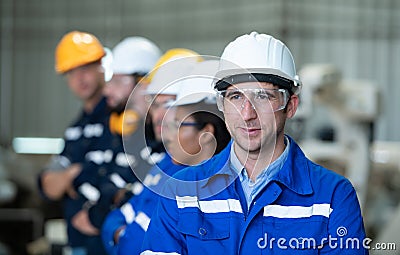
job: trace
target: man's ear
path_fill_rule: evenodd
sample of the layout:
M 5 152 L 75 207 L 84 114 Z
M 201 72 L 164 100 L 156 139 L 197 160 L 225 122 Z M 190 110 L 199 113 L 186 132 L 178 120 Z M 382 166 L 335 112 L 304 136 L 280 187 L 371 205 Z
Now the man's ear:
M 286 114 L 288 119 L 292 118 L 295 114 L 297 110 L 299 102 L 299 97 L 296 95 L 292 95 L 289 100 L 286 109 Z
M 207 143 L 214 142 L 216 140 L 214 136 L 215 136 L 215 129 L 213 125 L 209 123 L 202 128 L 200 132 L 201 132 L 201 140 L 203 143 Z

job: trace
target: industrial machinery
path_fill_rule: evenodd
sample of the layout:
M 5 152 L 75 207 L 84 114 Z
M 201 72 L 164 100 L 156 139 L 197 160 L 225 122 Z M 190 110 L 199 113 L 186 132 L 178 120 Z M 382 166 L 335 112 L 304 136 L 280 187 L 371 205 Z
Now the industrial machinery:
M 314 112 L 320 108 L 324 107 L 333 131 L 332 137 L 326 141 L 311 136 L 305 139 L 301 142 L 302 147 L 308 157 L 315 161 L 319 162 L 329 160 L 334 162 L 338 165 L 343 166 L 344 170 L 343 174 L 350 179 L 356 189 L 362 208 L 366 200 L 369 173 L 370 171 L 369 148 L 371 144 L 373 131 L 372 129 L 373 123 L 378 114 L 378 88 L 376 85 L 366 81 L 352 81 L 342 80 L 340 71 L 334 65 L 324 64 L 319 65 L 308 65 L 301 69 L 299 73 L 304 85 L 299 112 L 300 117 L 310 120 L 314 117 Z
M 398 202 L 399 198 L 400 182 L 400 142 L 388 141 L 374 141 L 370 148 L 372 168 L 379 176 L 386 178 L 386 182 L 384 182 L 384 190 L 376 193 L 382 193 L 387 195 L 385 196 L 377 196 L 376 201 L 378 201 L 375 206 L 371 206 L 371 212 L 368 214 L 372 216 L 370 221 L 378 227 L 376 235 L 374 239 L 374 245 L 379 244 L 383 249 L 372 249 L 370 253 L 371 255 L 384 254 L 400 254 L 399 248 L 400 242 L 400 236 L 398 232 L 400 228 L 400 205 Z M 374 177 L 370 179 L 378 179 Z
M 371 248 L 380 243 L 400 245 L 400 237 L 397 232 L 400 227 L 400 205 L 397 205 L 400 196 L 395 195 L 400 188 L 400 142 L 376 141 L 373 136 L 374 121 L 378 118 L 380 109 L 379 104 L 380 99 L 379 86 L 368 81 L 342 79 L 340 70 L 333 65 L 327 64 L 311 64 L 303 67 L 299 72 L 300 77 L 304 85 L 300 100 L 299 112 L 294 122 L 296 127 L 301 127 L 300 131 L 292 129 L 299 138 L 301 147 L 309 158 L 336 171 L 345 176 L 351 181 L 355 188 L 361 205 L 367 230 L 373 229 L 367 233 L 372 240 Z M 387 250 L 371 249 L 371 254 L 389 254 Z M 392 183 L 393 188 L 387 192 L 388 181 Z M 324 127 L 326 132 L 319 132 L 316 127 Z M 390 254 L 399 254 L 391 249 Z M 325 128 L 329 124 L 329 129 Z

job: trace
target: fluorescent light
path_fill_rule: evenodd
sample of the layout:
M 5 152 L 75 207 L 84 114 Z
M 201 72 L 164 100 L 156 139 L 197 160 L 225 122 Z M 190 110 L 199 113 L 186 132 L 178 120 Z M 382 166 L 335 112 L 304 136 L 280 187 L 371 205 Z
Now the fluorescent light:
M 64 140 L 60 138 L 50 138 L 28 137 L 17 137 L 13 139 L 12 145 L 13 143 L 13 148 L 16 153 L 25 154 L 58 154 L 63 150 L 64 146 Z

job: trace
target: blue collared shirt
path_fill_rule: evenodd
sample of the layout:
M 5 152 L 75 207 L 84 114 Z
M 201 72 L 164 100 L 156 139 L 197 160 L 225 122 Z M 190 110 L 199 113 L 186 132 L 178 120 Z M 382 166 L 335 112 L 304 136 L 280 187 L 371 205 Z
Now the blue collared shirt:
M 230 161 L 230 165 L 233 170 L 238 174 L 247 203 L 248 208 L 251 203 L 257 195 L 271 180 L 279 171 L 282 167 L 288 156 L 290 144 L 289 139 L 285 136 L 285 141 L 286 147 L 282 154 L 273 162 L 259 174 L 254 182 L 250 179 L 248 175 L 246 170 L 237 157 L 234 151 L 234 146 L 231 146 Z

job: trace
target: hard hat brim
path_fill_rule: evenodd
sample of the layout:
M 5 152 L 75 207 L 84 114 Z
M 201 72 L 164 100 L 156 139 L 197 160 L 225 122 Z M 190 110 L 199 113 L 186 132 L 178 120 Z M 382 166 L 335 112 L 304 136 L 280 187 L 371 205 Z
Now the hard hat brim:
M 214 88 L 218 90 L 223 90 L 232 85 L 247 82 L 267 82 L 282 87 L 291 91 L 295 85 L 295 81 L 290 77 L 281 71 L 276 69 L 262 68 L 251 68 L 249 69 L 235 69 L 225 70 L 221 71 L 216 74 L 216 81 L 214 84 Z
M 186 95 L 186 96 L 182 98 L 178 98 L 177 100 L 171 101 L 166 104 L 166 106 L 171 107 L 188 105 L 192 104 L 196 104 L 202 102 L 203 102 L 206 104 L 216 104 L 216 101 L 215 96 L 211 96 L 210 93 L 204 92 L 200 92 L 202 93 L 197 93 L 190 95 Z

